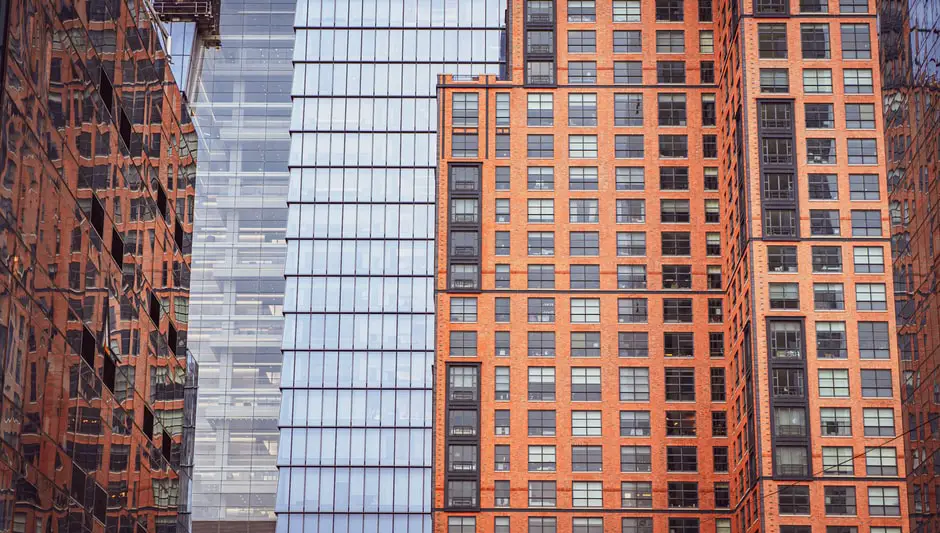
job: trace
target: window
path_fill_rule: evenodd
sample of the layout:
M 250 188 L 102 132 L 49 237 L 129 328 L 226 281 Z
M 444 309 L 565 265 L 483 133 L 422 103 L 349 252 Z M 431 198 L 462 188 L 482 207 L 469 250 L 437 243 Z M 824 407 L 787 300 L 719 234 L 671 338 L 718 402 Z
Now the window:
M 642 191 L 645 187 L 644 167 L 616 167 L 615 172 L 616 190 L 621 191 Z
M 817 357 L 821 358 L 844 359 L 848 356 L 847 352 L 846 331 L 844 322 L 816 322 L 816 339 Z
M 528 533 L 557 533 L 557 518 L 551 517 L 544 518 L 534 517 L 528 517 Z
M 528 367 L 528 401 L 555 401 L 555 367 Z
M 510 122 L 510 93 L 496 93 L 496 126 L 509 126 Z
M 876 165 L 878 161 L 877 147 L 875 139 L 848 139 L 847 143 L 848 163 L 856 165 Z
M 889 338 L 887 322 L 858 322 L 858 328 L 859 350 L 861 359 L 889 359 Z
M 803 514 L 808 515 L 810 511 L 809 490 L 809 486 L 791 486 L 783 485 L 779 487 L 778 500 L 778 506 L 780 514 Z
M 510 140 L 510 135 L 505 133 L 497 133 L 495 136 L 495 156 L 498 158 L 506 158 L 510 157 L 510 151 L 511 147 Z
M 804 59 L 828 59 L 830 56 L 830 49 L 829 28 L 828 24 L 801 24 L 801 31 L 802 53 Z
M 646 252 L 646 234 L 643 232 L 617 232 L 617 257 L 636 256 L 645 256 Z
M 842 262 L 841 247 L 837 246 L 812 246 L 812 256 L 813 272 L 824 273 L 842 272 Z
M 572 332 L 570 337 L 571 347 L 571 357 L 600 357 L 600 332 Z
M 871 370 L 865 369 L 861 369 L 862 389 L 862 398 L 888 398 L 892 397 L 892 381 L 891 370 L 885 369 L 884 370 L 876 369 Z
M 707 288 L 710 290 L 721 290 L 722 288 L 721 266 L 717 265 L 708 265 L 706 272 Z
M 807 434 L 806 421 L 806 412 L 804 408 L 800 407 L 774 407 L 774 423 L 773 427 L 775 435 L 781 437 L 805 437 Z M 805 453 L 802 458 L 802 474 L 805 474 L 806 462 L 805 464 Z M 774 396 L 784 396 L 779 393 Z
M 832 94 L 832 73 L 831 69 L 803 69 L 803 76 L 804 92 L 808 94 Z
M 781 59 L 787 58 L 787 37 L 785 24 L 758 24 L 758 49 L 760 58 Z
M 727 431 L 728 427 L 727 422 L 727 413 L 724 411 L 712 411 L 712 433 L 713 437 L 718 437 L 727 436 Z
M 886 288 L 885 284 L 876 284 L 860 283 L 856 285 L 856 302 L 857 310 L 862 311 L 883 311 L 887 310 L 886 292 Z
M 502 323 L 509 322 L 510 318 L 510 298 L 494 298 L 494 304 L 495 310 L 494 315 L 495 321 Z
M 652 493 L 651 482 L 621 482 L 621 508 L 652 508 Z
M 598 190 L 598 174 L 597 167 L 569 167 L 569 190 Z
M 857 273 L 884 273 L 884 251 L 882 247 L 854 247 L 853 252 L 855 271 Z
M 806 124 L 807 128 L 816 129 L 830 129 L 834 128 L 834 121 L 833 104 L 825 103 L 822 104 L 809 103 L 805 104 Z
M 622 526 L 621 533 L 653 533 L 652 518 L 648 517 L 643 518 L 622 518 Z
M 554 135 L 527 135 L 527 157 L 532 158 L 552 158 L 554 154 L 553 144 L 554 140 Z
M 476 322 L 477 318 L 477 298 L 455 297 L 450 300 L 450 322 Z
M 694 437 L 696 433 L 695 411 L 666 411 L 666 436 L 689 437 Z
M 568 22 L 593 22 L 596 20 L 595 5 L 595 0 L 568 0 L 567 4 L 568 18 Z
M 793 140 L 790 138 L 783 138 L 763 137 L 761 140 L 761 157 L 764 164 L 773 165 L 791 165 L 793 162 Z
M 849 408 L 820 408 L 821 429 L 821 433 L 823 437 L 838 436 L 851 436 L 851 417 Z
M 845 486 L 828 486 L 824 487 L 825 505 L 825 511 L 827 515 L 852 515 L 856 514 L 856 508 L 855 487 Z
M 875 129 L 875 115 L 874 104 L 846 104 L 846 127 L 849 129 Z
M 643 94 L 622 94 L 614 94 L 614 126 L 643 126 Z
M 868 24 L 841 24 L 842 46 L 842 55 L 843 59 L 871 59 L 871 50 L 870 29 Z
M 840 222 L 838 210 L 810 210 L 810 226 L 811 234 L 815 236 L 836 236 L 840 235 Z
M 510 533 L 510 521 L 509 517 L 494 517 L 494 533 Z
M 638 61 L 614 61 L 614 83 L 619 84 L 628 84 L 637 85 L 643 83 L 642 76 L 642 62 Z
M 666 450 L 667 454 L 667 472 L 697 472 L 697 448 L 694 446 L 667 446 Z
M 494 459 L 494 471 L 510 471 L 510 447 L 507 445 L 497 445 L 493 447 L 495 452 Z
M 838 193 L 838 179 L 836 174 L 822 174 L 814 173 L 808 175 L 809 198 L 812 200 L 837 200 L 839 196 Z
M 603 507 L 603 491 L 601 482 L 574 481 L 572 484 L 572 507 Z
M 771 355 L 776 359 L 803 359 L 803 354 L 802 349 L 803 339 L 802 326 L 800 322 L 775 320 L 769 323 L 770 349 Z
M 555 446 L 528 446 L 528 471 L 533 472 L 554 472 L 556 469 L 556 453 Z
M 686 126 L 686 94 L 674 93 L 676 94 L 658 94 L 658 114 L 660 126 Z
M 613 31 L 614 53 L 642 53 L 642 39 L 640 30 L 629 30 L 625 31 Z
M 527 124 L 530 126 L 551 126 L 553 123 L 553 94 L 531 93 L 527 95 Z
M 874 516 L 900 516 L 900 502 L 899 491 L 897 487 L 868 487 L 868 497 L 869 513 Z
M 662 254 L 666 256 L 687 256 L 691 255 L 691 249 L 690 234 L 687 232 L 662 232 L 661 236 L 662 244 Z
M 857 200 L 861 201 L 876 200 L 880 200 L 880 189 L 879 178 L 877 174 L 850 174 L 849 178 L 850 184 L 850 199 L 854 201 Z
M 700 61 L 700 82 L 703 84 L 714 84 L 714 61 Z
M 651 427 L 650 424 L 650 415 L 649 411 L 620 411 L 620 435 L 623 437 L 646 437 L 650 436 Z
M 688 368 L 665 368 L 665 397 L 666 401 L 695 401 L 695 388 L 694 369 Z
M 555 411 L 542 411 L 537 410 L 528 412 L 528 436 L 555 436 L 556 432 L 556 415 Z
M 760 86 L 761 93 L 785 93 L 789 92 L 789 83 L 788 70 L 780 68 L 761 68 L 759 72 Z
M 663 84 L 682 84 L 686 83 L 685 61 L 657 61 L 657 82 Z
M 590 436 L 601 436 L 601 411 L 572 411 L 572 435 L 585 437 Z
M 685 52 L 685 36 L 683 30 L 658 30 L 656 33 L 656 53 L 672 53 L 681 54 Z
M 529 507 L 556 507 L 556 481 L 528 481 L 528 503 Z
M 553 200 L 549 199 L 529 199 L 527 206 L 527 218 L 529 223 L 552 223 L 554 220 L 554 209 Z
M 651 450 L 649 446 L 621 446 L 621 472 L 629 473 L 630 472 L 651 472 Z
M 644 152 L 643 135 L 615 135 L 615 157 L 620 158 L 644 158 Z
M 591 94 L 571 93 L 568 95 L 569 101 L 568 109 L 569 119 L 569 126 L 597 126 L 597 94 Z M 595 138 L 595 158 L 596 156 L 596 136 Z
M 498 436 L 508 436 L 510 433 L 510 411 L 506 410 L 496 410 L 494 413 L 494 434 Z
M 506 231 L 496 231 L 494 241 L 495 249 L 494 253 L 498 256 L 506 256 L 510 255 L 510 232 Z
M 767 15 L 788 14 L 788 0 L 758 0 L 757 2 L 756 11 L 758 14 Z
M 528 255 L 533 256 L 554 256 L 554 232 L 529 232 L 527 236 L 527 243 Z
M 510 206 L 509 199 L 495 199 L 495 221 L 498 223 L 510 223 Z
M 852 235 L 860 237 L 880 237 L 882 234 L 881 219 L 881 212 L 876 210 L 851 210 L 852 228 Z
M 618 289 L 647 289 L 647 274 L 645 265 L 617 265 L 617 284 Z
M 616 202 L 616 223 L 625 223 L 636 224 L 645 222 L 645 200 L 639 199 L 618 199 Z
M 830 476 L 854 475 L 853 454 L 853 447 L 822 447 L 823 475 Z
M 898 476 L 898 471 L 896 449 L 892 447 L 868 447 L 865 449 L 866 471 L 867 475 L 872 476 Z
M 706 199 L 704 201 L 705 223 L 716 223 L 720 222 L 720 204 L 718 199 Z
M 672 166 L 668 167 L 660 167 L 660 190 L 689 190 L 689 178 L 688 167 L 677 167 Z
M 793 173 L 765 173 L 763 181 L 763 195 L 766 200 L 794 200 L 796 193 Z
M 698 508 L 698 486 L 697 482 L 670 482 L 667 484 L 668 508 Z M 685 530 L 681 527 L 687 519 L 669 519 L 670 525 L 670 531 Z M 680 528 L 674 530 L 676 521 L 680 523 Z M 690 530 L 697 532 L 697 528 Z M 697 520 L 694 525 L 697 526 Z
M 555 332 L 547 331 L 536 332 L 532 331 L 527 333 L 527 352 L 529 357 L 554 357 L 556 353 L 555 342 Z
M 659 135 L 659 147 L 660 157 L 665 158 L 688 158 L 688 140 L 686 135 Z
M 569 135 L 569 157 L 574 158 L 597 158 L 598 152 L 597 135 Z
M 702 126 L 715 126 L 717 118 L 717 110 L 715 96 L 715 94 L 702 94 Z
M 643 358 L 648 357 L 648 332 L 618 332 L 618 357 L 630 357 Z
M 555 316 L 555 303 L 554 298 L 529 298 L 527 303 L 528 311 L 528 322 L 533 323 L 553 323 Z
M 873 78 L 871 69 L 844 69 L 844 89 L 846 94 L 873 94 Z
M 598 472 L 602 471 L 602 446 L 572 446 L 572 472 Z
M 537 191 L 550 190 L 554 190 L 554 171 L 553 167 L 527 167 L 527 189 Z
M 818 311 L 829 311 L 844 310 L 844 297 L 843 284 L 839 283 L 814 283 L 814 308 Z
M 478 151 L 478 135 L 474 133 L 472 134 L 458 134 L 456 133 L 452 135 L 452 156 L 456 158 L 459 157 L 477 157 Z
M 595 298 L 571 298 L 571 323 L 600 323 L 600 300 Z M 597 265 L 590 265 L 590 269 L 586 268 L 579 271 L 579 277 L 575 280 L 573 271 L 571 284 L 573 289 L 582 288 L 596 288 L 596 281 L 599 274 Z
M 627 367 L 619 369 L 620 391 L 620 401 L 637 402 L 648 402 L 650 398 L 649 369 L 638 367 Z
M 531 30 L 526 32 L 526 51 L 530 54 L 550 54 L 554 52 L 554 32 L 542 30 L 538 31 Z
M 868 0 L 839 0 L 840 13 L 869 13 Z
M 693 321 L 692 308 L 692 300 L 681 298 L 663 298 L 663 321 L 667 323 L 690 323 Z
M 568 66 L 568 82 L 571 84 L 595 84 L 597 80 L 597 67 L 595 61 L 569 61 Z
M 784 398 L 788 397 L 797 398 L 805 397 L 805 386 L 803 370 L 790 368 L 775 368 L 772 370 L 773 390 L 774 397 Z
M 447 533 L 475 533 L 476 519 L 473 517 L 448 517 L 448 526 Z M 456 488 L 453 484 L 448 488 L 452 489 Z
M 836 156 L 835 139 L 827 138 L 811 138 L 806 139 L 807 149 L 807 164 L 820 164 L 831 165 L 836 163 Z
M 666 223 L 686 223 L 690 222 L 689 205 L 689 200 L 661 200 L 661 222 Z
M 684 5 L 683 0 L 656 0 L 655 5 L 655 9 L 656 21 L 673 22 L 681 22 L 684 18 Z
M 604 533 L 604 519 L 599 517 L 589 518 L 579 518 L 572 518 L 572 533 Z
M 477 332 L 473 331 L 450 331 L 450 356 L 466 356 L 473 357 L 477 356 Z
M 702 137 L 702 142 L 703 158 L 718 158 L 717 145 L 717 135 L 709 134 L 703 134 Z
M 664 356 L 668 358 L 694 357 L 694 334 L 691 332 L 667 332 L 663 334 L 664 336 Z
M 704 54 L 714 54 L 714 32 L 711 30 L 701 30 L 699 33 L 699 53 Z
M 503 331 L 495 331 L 494 350 L 494 355 L 497 357 L 508 357 L 510 346 L 510 337 L 509 332 Z
M 478 460 L 478 449 L 476 445 L 448 445 L 448 469 L 452 472 L 475 472 L 478 468 L 477 464 Z
M 510 174 L 509 167 L 496 167 L 495 176 L 495 190 L 502 190 L 506 191 L 510 190 Z M 475 186 L 473 190 L 478 189 Z
M 640 9 L 641 4 L 640 0 L 613 0 L 613 22 L 641 22 L 641 13 Z
M 725 371 L 724 368 L 717 367 L 710 369 L 710 376 L 711 394 L 712 402 L 724 402 L 726 398 Z
M 569 202 L 569 223 L 598 223 L 598 199 L 571 199 Z
M 849 388 L 848 371 L 844 369 L 821 369 L 818 371 L 819 391 L 820 398 L 849 398 Z
M 789 310 L 795 310 L 799 309 L 799 287 L 797 283 L 770 283 L 769 286 L 770 309 Z
M 599 234 L 596 232 L 571 232 L 570 237 L 570 254 L 573 256 L 597 256 L 599 253 Z
M 768 246 L 768 271 L 776 273 L 793 273 L 798 271 L 798 262 L 795 246 Z
M 452 122 L 453 126 L 474 127 L 478 125 L 478 93 L 454 93 L 452 104 Z
M 709 22 L 713 21 L 713 11 L 712 0 L 699 0 L 698 4 L 699 10 L 699 22 Z

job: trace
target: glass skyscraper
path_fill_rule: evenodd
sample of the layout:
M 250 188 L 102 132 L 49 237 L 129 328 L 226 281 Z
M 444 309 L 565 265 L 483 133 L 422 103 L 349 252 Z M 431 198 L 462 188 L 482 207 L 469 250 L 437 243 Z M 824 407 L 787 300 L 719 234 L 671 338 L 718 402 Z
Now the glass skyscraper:
M 505 0 L 299 0 L 296 12 L 288 210 L 281 411 L 277 505 L 279 532 L 431 532 L 431 367 L 434 356 L 433 259 L 435 254 L 436 76 L 443 72 L 470 75 L 501 72 Z
M 197 431 L 193 497 L 193 531 L 218 531 L 244 533 L 273 531 L 276 482 L 277 416 L 279 400 L 280 351 L 287 200 L 291 62 L 295 0 L 225 0 L 221 5 L 219 35 L 190 49 L 178 42 L 177 68 L 189 65 L 187 93 L 200 139 L 201 158 L 197 170 L 198 192 L 196 198 L 189 342 L 201 368 L 196 425 Z

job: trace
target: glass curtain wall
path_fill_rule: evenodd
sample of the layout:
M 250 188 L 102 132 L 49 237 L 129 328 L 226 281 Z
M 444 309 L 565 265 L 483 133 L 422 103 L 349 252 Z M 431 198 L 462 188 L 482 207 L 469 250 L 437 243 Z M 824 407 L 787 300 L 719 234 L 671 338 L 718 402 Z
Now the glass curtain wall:
M 292 112 L 283 359 L 277 508 L 279 532 L 429 533 L 431 529 L 431 371 L 434 333 L 433 282 L 436 143 L 436 77 L 440 72 L 468 75 L 500 72 L 505 0 L 300 0 L 297 7 Z

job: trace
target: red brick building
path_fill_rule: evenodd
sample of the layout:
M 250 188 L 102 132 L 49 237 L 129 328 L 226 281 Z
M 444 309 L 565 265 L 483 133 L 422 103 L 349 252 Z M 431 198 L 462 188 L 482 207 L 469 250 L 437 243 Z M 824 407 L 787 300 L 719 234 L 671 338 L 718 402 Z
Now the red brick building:
M 438 315 L 435 414 L 435 530 L 441 532 L 546 532 L 711 533 L 759 530 L 787 533 L 902 532 L 906 510 L 900 412 L 891 282 L 877 51 L 873 49 L 873 7 L 862 0 L 736 3 L 706 0 L 528 0 L 509 3 L 507 79 L 442 77 L 439 87 Z

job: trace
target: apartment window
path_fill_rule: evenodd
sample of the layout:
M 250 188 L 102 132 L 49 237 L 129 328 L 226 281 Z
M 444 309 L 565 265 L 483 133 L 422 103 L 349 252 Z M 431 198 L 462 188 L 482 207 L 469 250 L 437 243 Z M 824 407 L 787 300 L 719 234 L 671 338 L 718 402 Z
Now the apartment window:
M 510 204 L 509 199 L 495 199 L 495 221 L 498 223 L 510 223 Z
M 681 22 L 684 18 L 684 4 L 683 0 L 656 0 L 655 9 L 656 21 L 671 22 Z
M 448 526 L 447 533 L 476 533 L 476 519 L 473 517 L 448 517 Z M 459 487 L 453 483 L 471 483 L 469 482 L 451 482 L 449 489 L 453 490 Z
M 528 503 L 529 507 L 556 507 L 556 481 L 528 481 Z
M 615 172 L 616 191 L 642 191 L 645 187 L 644 167 L 616 167 Z
M 613 22 L 641 22 L 641 4 L 640 0 L 613 0 Z
M 703 94 L 701 98 L 702 104 L 702 126 L 715 126 L 717 118 L 716 103 L 714 94 Z
M 806 412 L 804 408 L 800 407 L 776 407 L 774 410 L 774 417 L 773 426 L 774 434 L 781 437 L 805 437 L 807 432 L 806 427 Z M 789 395 L 780 393 L 780 381 L 775 381 L 775 397 L 782 397 Z M 805 476 L 806 462 L 806 457 L 804 452 L 801 463 L 802 472 Z M 802 391 L 802 382 L 794 388 Z M 802 394 L 797 395 L 793 394 L 788 396 L 802 396 Z
M 556 453 L 555 446 L 528 446 L 528 471 L 533 472 L 554 472 L 556 469 Z
M 840 236 L 840 222 L 838 210 L 810 210 L 810 226 L 811 234 L 815 236 Z
M 885 284 L 878 284 L 860 283 L 856 285 L 856 303 L 858 311 L 883 311 L 887 310 L 886 293 L 886 288 Z
M 455 297 L 450 299 L 450 321 L 457 323 L 476 322 L 477 318 L 477 298 L 459 297 Z
M 837 200 L 839 196 L 838 193 L 838 177 L 834 174 L 823 174 L 813 173 L 808 175 L 809 198 L 812 200 Z
M 452 104 L 452 122 L 453 126 L 474 127 L 478 125 L 478 93 L 454 93 Z
M 531 331 L 527 333 L 527 352 L 529 357 L 554 357 L 556 353 L 555 333 L 551 331 L 541 331 L 539 332 Z
M 617 265 L 617 277 L 618 289 L 647 289 L 647 274 L 645 265 Z
M 802 359 L 803 355 L 802 348 L 803 341 L 802 326 L 800 322 L 792 321 L 776 321 L 769 322 L 770 350 L 772 357 L 779 359 Z
M 572 533 L 603 533 L 604 529 L 604 518 L 594 517 L 596 518 L 572 518 Z
M 600 300 L 595 298 L 571 298 L 571 323 L 599 323 L 600 319 Z M 572 288 L 597 288 L 595 281 L 598 273 L 596 265 L 591 265 L 596 270 L 585 269 L 578 272 L 579 276 L 579 280 L 571 279 Z M 584 286 L 576 286 L 576 284 Z
M 881 219 L 881 212 L 876 210 L 851 210 L 852 228 L 852 235 L 860 237 L 880 237 L 882 234 Z
M 614 94 L 614 126 L 643 126 L 643 94 Z
M 665 158 L 688 158 L 688 139 L 686 135 L 659 135 L 659 147 L 660 157 Z
M 660 126 L 687 126 L 686 109 L 686 94 L 676 94 L 662 94 L 658 95 L 658 114 Z
M 677 167 L 672 166 L 668 167 L 660 167 L 660 190 L 689 190 L 689 178 L 688 167 Z
M 873 78 L 871 69 L 845 69 L 843 73 L 844 75 L 844 89 L 846 94 L 873 94 Z
M 496 93 L 496 126 L 509 126 L 510 122 L 510 93 Z
M 618 323 L 646 323 L 648 317 L 647 298 L 618 298 Z
M 477 356 L 477 332 L 473 331 L 452 331 L 450 334 L 450 356 L 462 356 L 473 357 Z
M 825 510 L 827 515 L 852 515 L 856 514 L 856 508 L 855 487 L 843 486 L 828 486 L 824 487 L 825 505 Z
M 510 139 L 510 135 L 505 133 L 497 133 L 495 136 L 495 156 L 498 158 L 506 158 L 510 157 L 510 152 L 511 146 Z
M 599 253 L 599 234 L 596 232 L 571 232 L 570 237 L 570 255 L 575 256 L 597 256 Z
M 721 266 L 717 265 L 708 265 L 706 272 L 707 288 L 710 290 L 722 290 L 722 283 Z
M 622 518 L 622 526 L 621 533 L 653 533 L 652 518 L 648 517 L 642 518 Z
M 836 436 L 851 436 L 851 417 L 849 408 L 820 408 L 821 429 L 821 433 L 823 437 Z
M 819 395 L 823 398 L 845 398 L 849 397 L 849 388 L 848 371 L 844 369 L 821 369 L 818 371 L 819 389 Z
M 551 517 L 546 518 L 534 517 L 528 517 L 528 533 L 557 533 L 557 518 Z
M 787 37 L 785 24 L 758 24 L 758 49 L 760 58 L 783 59 L 787 58 Z
M 494 448 L 494 471 L 510 471 L 510 447 L 507 445 L 496 445 Z
M 668 508 L 698 508 L 698 482 L 670 482 L 667 484 Z M 670 531 L 686 531 L 690 533 L 698 531 L 698 521 L 695 519 L 669 519 L 670 525 Z M 694 522 L 694 529 L 686 530 L 686 522 L 690 520 Z M 675 528 L 678 522 L 679 527 Z
M 888 398 L 892 397 L 892 380 L 891 371 L 886 369 L 885 370 L 875 369 L 873 370 L 861 369 L 862 389 L 862 398 Z
M 682 84 L 686 83 L 685 61 L 657 61 L 657 82 L 663 84 Z
M 494 298 L 494 318 L 496 322 L 503 323 L 510 321 L 510 298 Z
M 617 257 L 638 256 L 645 256 L 646 252 L 646 234 L 643 232 L 617 232 Z
M 802 53 L 804 59 L 828 59 L 830 56 L 830 49 L 829 28 L 828 24 L 801 24 L 801 31 Z
M 551 126 L 553 123 L 553 94 L 543 94 L 535 93 L 527 95 L 527 124 L 530 126 Z
M 763 15 L 775 15 L 788 13 L 788 0 L 757 0 L 756 13 Z
M 571 199 L 569 202 L 569 223 L 598 223 L 598 199 Z
M 693 318 L 692 311 L 692 299 L 666 298 L 663 301 L 663 320 L 667 323 L 691 323 Z
M 533 323 L 553 323 L 555 318 L 555 302 L 554 298 L 529 298 L 527 303 L 528 313 L 528 322 Z
M 768 246 L 767 250 L 768 260 L 768 271 L 776 273 L 793 273 L 798 271 L 798 262 L 795 246 Z
M 844 310 L 844 295 L 843 284 L 839 283 L 814 283 L 814 308 L 818 311 L 839 311 Z
M 781 514 L 799 514 L 808 515 L 810 511 L 809 494 L 809 486 L 781 486 L 778 495 L 778 509 Z
M 836 163 L 836 156 L 835 139 L 827 138 L 811 138 L 806 139 L 807 153 L 807 164 L 820 164 L 831 165 Z
M 849 178 L 850 186 L 850 199 L 854 201 L 868 201 L 880 199 L 880 182 L 877 174 L 850 174 Z
M 527 243 L 528 255 L 533 256 L 554 256 L 554 232 L 529 232 L 527 236 Z
M 644 158 L 644 152 L 643 135 L 615 135 L 615 157 L 620 158 Z
M 555 367 L 528 367 L 528 401 L 555 401 Z
M 721 299 L 708 299 L 708 319 L 709 323 L 721 323 L 723 316 L 723 307 Z
M 796 192 L 794 178 L 793 174 L 787 173 L 765 173 L 763 181 L 763 195 L 766 200 L 794 200 Z
M 710 54 L 714 53 L 714 32 L 711 30 L 703 30 L 699 32 L 699 53 L 704 54 Z
M 460 134 L 454 133 L 452 136 L 452 157 L 477 157 L 478 151 L 478 134 Z
M 700 82 L 703 84 L 715 84 L 714 69 L 714 61 L 700 61 Z
M 842 271 L 842 260 L 841 247 L 837 246 L 812 246 L 812 256 L 813 272 L 824 273 L 833 273 Z
M 788 70 L 780 68 L 761 68 L 759 72 L 760 90 L 764 93 L 789 93 L 789 83 Z
M 595 31 L 583 30 L 568 30 L 568 53 L 596 53 L 596 35 Z
M 640 30 L 625 30 L 623 31 L 613 31 L 613 37 L 614 53 L 642 53 L 642 35 Z
M 571 357 L 600 357 L 600 332 L 572 332 L 570 337 L 571 347 Z
M 616 223 L 628 223 L 633 224 L 645 222 L 645 200 L 639 199 L 618 199 L 616 202 Z
M 509 399 L 510 376 L 509 371 L 509 367 L 495 367 L 495 401 L 508 401 Z
M 567 4 L 568 22 L 593 22 L 596 20 L 595 5 L 595 0 L 568 0 Z
M 899 491 L 897 487 L 868 487 L 868 499 L 869 513 L 874 516 L 900 516 L 900 502 Z
M 868 447 L 865 449 L 866 469 L 866 474 L 870 476 L 897 476 L 898 474 L 896 449 L 892 447 Z
M 803 76 L 804 92 L 808 94 L 832 94 L 832 73 L 831 69 L 803 69 Z
M 496 167 L 495 176 L 495 189 L 501 191 L 506 191 L 510 190 L 510 172 L 508 167 Z M 477 190 L 479 187 L 474 186 L 472 190 Z
M 569 121 L 569 126 L 597 126 L 597 94 L 571 93 L 567 96 L 569 101 L 568 107 Z M 595 158 L 596 156 L 596 136 L 595 138 Z
M 598 172 L 597 167 L 569 167 L 569 190 L 598 190 Z
M 799 287 L 797 283 L 769 283 L 769 289 L 770 305 L 771 309 L 784 310 L 799 310 Z
M 598 472 L 602 471 L 602 446 L 572 446 L 572 472 Z
M 620 368 L 620 401 L 639 402 L 648 402 L 650 397 L 649 372 L 649 368 L 631 367 Z
M 510 433 L 510 410 L 496 410 L 494 413 L 494 434 L 498 436 L 508 436 Z
M 629 473 L 636 472 L 651 472 L 651 450 L 649 446 L 621 446 L 621 472 Z
M 792 165 L 794 156 L 793 147 L 793 140 L 789 138 L 783 138 L 765 137 L 761 139 L 761 157 L 764 164 L 773 165 Z
M 853 250 L 854 264 L 856 273 L 884 273 L 884 251 L 882 247 L 855 247 Z
M 656 33 L 656 53 L 673 53 L 680 54 L 685 52 L 685 36 L 683 30 L 658 30 Z
M 554 135 L 527 135 L 527 157 L 532 158 L 552 158 L 554 154 Z
M 621 508 L 643 508 L 652 509 L 652 491 L 651 482 L 621 482 Z
M 551 54 L 554 50 L 554 33 L 551 31 L 540 30 L 542 31 L 531 31 L 526 32 L 526 42 L 527 52 L 530 54 Z
M 886 322 L 858 322 L 858 328 L 859 350 L 861 359 L 889 359 L 889 336 Z
M 554 190 L 554 171 L 553 167 L 527 167 L 527 189 L 531 191 L 535 191 Z
M 784 368 L 776 368 L 772 370 L 773 392 L 775 397 L 786 398 L 786 397 L 801 398 L 805 396 L 805 390 L 804 375 L 802 369 Z
M 711 394 L 712 402 L 724 402 L 726 398 L 725 371 L 724 368 L 710 368 L 710 376 Z
M 584 437 L 591 436 L 601 436 L 601 411 L 572 411 L 572 435 Z
M 649 411 L 620 411 L 620 435 L 623 437 L 646 437 L 650 436 L 651 429 L 650 422 L 650 415 Z
M 875 129 L 875 115 L 874 104 L 846 104 L 846 127 L 849 129 Z
M 843 359 L 847 358 L 847 350 L 845 322 L 816 322 L 816 337 L 817 357 L 822 358 L 839 359 Z
M 691 332 L 666 332 L 664 335 L 664 356 L 668 358 L 694 357 L 694 334 Z
M 595 61 L 569 61 L 568 66 L 568 82 L 571 84 L 595 84 L 597 80 L 597 67 Z
M 618 332 L 618 356 L 622 357 L 643 358 L 648 357 L 648 332 Z
M 497 231 L 495 234 L 494 245 L 495 247 L 494 254 L 498 256 L 506 256 L 510 255 L 510 232 L 506 231 Z
M 688 368 L 665 368 L 665 397 L 666 401 L 695 401 L 695 388 L 694 369 Z
M 536 410 L 528 412 L 528 436 L 555 436 L 556 432 L 556 415 L 555 411 L 545 411 Z
M 822 447 L 823 474 L 827 476 L 833 476 L 854 475 L 853 454 L 853 447 Z
M 665 256 L 687 256 L 691 255 L 691 249 L 690 234 L 687 232 L 662 232 L 661 236 L 662 244 L 662 254 Z
M 840 13 L 869 13 L 868 0 L 839 0 Z
M 689 205 L 689 200 L 661 200 L 661 222 L 666 223 L 686 223 L 690 222 Z
M 702 142 L 703 158 L 718 158 L 717 145 L 717 135 L 709 134 L 704 134 L 702 137 Z
M 696 434 L 695 411 L 666 411 L 666 436 L 689 437 L 694 437 Z
M 603 495 L 602 482 L 573 481 L 572 484 L 572 507 L 603 507 Z
M 712 433 L 713 437 L 720 437 L 727 436 L 727 431 L 728 427 L 727 422 L 727 413 L 724 411 L 712 411 Z
M 876 139 L 848 139 L 847 144 L 848 160 L 849 164 L 858 165 L 876 165 L 878 162 Z
M 597 135 L 569 135 L 569 158 L 583 159 L 587 158 L 592 159 L 597 158 L 598 152 Z
M 642 76 L 642 62 L 638 61 L 614 61 L 614 83 L 619 84 L 637 85 L 643 83 Z
M 527 205 L 527 218 L 529 223 L 552 223 L 554 220 L 554 205 L 552 199 L 529 199 Z
M 834 128 L 834 121 L 833 104 L 825 103 L 822 104 L 808 103 L 805 106 L 806 124 L 807 128 L 816 129 L 830 129 Z
M 713 9 L 712 0 L 698 0 L 699 16 L 699 22 L 713 22 Z
M 510 337 L 509 332 L 503 331 L 497 331 L 494 335 L 494 353 L 495 357 L 508 357 L 510 346 Z
M 842 46 L 842 55 L 843 59 L 871 59 L 871 48 L 870 29 L 868 24 L 841 24 Z

